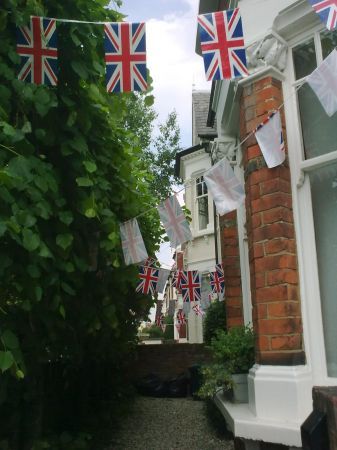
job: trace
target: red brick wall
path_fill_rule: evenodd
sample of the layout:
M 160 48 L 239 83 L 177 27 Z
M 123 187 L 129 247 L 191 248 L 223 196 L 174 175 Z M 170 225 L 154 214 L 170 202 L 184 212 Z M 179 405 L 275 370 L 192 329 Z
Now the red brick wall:
M 290 172 L 287 161 L 281 166 L 271 169 L 267 168 L 254 135 L 245 142 L 243 150 L 243 162 L 245 173 L 247 228 L 249 247 L 249 255 L 254 328 L 257 334 L 257 362 L 264 364 L 296 364 L 304 362 L 297 261 L 291 191 Z M 270 77 L 268 77 L 244 88 L 241 100 L 241 140 L 251 132 L 266 118 L 268 114 L 282 103 L 282 87 L 280 82 Z
M 176 376 L 180 374 L 188 371 L 188 368 L 196 364 L 206 363 L 211 361 L 211 354 L 203 344 L 160 344 L 158 345 L 139 345 L 137 348 L 137 356 L 131 371 L 130 376 L 136 380 L 152 372 L 157 374 L 164 379 Z
M 241 276 L 240 267 L 239 248 L 236 210 L 221 217 L 220 218 L 220 226 L 222 238 L 221 240 L 222 260 L 224 269 L 226 309 L 227 317 L 227 327 L 230 328 L 234 326 L 243 325 L 243 312 L 242 299 Z

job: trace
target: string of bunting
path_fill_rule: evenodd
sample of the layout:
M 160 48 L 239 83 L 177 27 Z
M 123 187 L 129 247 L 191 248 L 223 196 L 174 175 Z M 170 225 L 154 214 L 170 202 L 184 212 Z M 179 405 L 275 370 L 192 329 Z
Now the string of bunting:
M 20 80 L 37 84 L 58 85 L 58 69 L 57 22 L 103 25 L 106 74 L 106 88 L 108 93 L 116 93 L 147 90 L 146 45 L 145 23 L 109 22 L 98 22 L 40 17 L 32 16 L 28 25 L 17 27 L 17 52 L 21 58 L 18 76 Z M 207 80 L 233 79 L 248 76 L 246 56 L 241 15 L 239 8 L 231 10 L 199 15 L 197 19 L 201 46 Z M 218 214 L 222 215 L 236 209 L 243 203 L 245 196 L 243 187 L 235 175 L 228 158 L 224 158 L 204 173 L 205 183 L 214 200 Z M 254 134 L 269 169 L 283 163 L 286 158 L 280 113 L 284 103 L 237 145 L 234 150 L 240 147 Z M 332 116 L 337 110 L 337 53 L 335 49 L 306 80 L 316 94 L 328 116 Z M 191 231 L 176 196 L 183 188 L 157 206 L 161 221 L 174 248 L 192 239 Z M 149 211 L 147 211 L 126 222 L 120 224 L 120 230 L 124 257 L 126 265 L 141 263 L 149 257 L 136 219 Z M 180 288 L 185 302 L 200 301 L 200 275 L 198 271 L 182 271 L 180 275 Z M 154 295 L 158 287 L 161 270 L 148 264 L 141 264 L 139 274 L 140 280 L 137 291 Z M 337 16 L 334 2 L 324 2 L 320 0 L 307 0 L 330 31 L 337 27 Z M 293 94 L 302 87 L 303 83 L 298 86 Z

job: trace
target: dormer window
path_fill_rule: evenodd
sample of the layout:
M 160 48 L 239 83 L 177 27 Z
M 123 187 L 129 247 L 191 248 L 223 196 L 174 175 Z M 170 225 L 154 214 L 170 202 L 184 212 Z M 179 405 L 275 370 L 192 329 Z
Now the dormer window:
M 196 179 L 196 200 L 197 204 L 198 222 L 198 230 L 202 230 L 206 229 L 209 222 L 208 199 L 208 195 L 207 186 L 202 175 Z

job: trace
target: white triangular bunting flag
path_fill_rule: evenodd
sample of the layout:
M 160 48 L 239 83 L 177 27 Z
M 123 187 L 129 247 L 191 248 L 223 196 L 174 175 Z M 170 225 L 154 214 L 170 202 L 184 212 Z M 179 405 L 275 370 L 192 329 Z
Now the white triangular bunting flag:
M 166 269 L 161 269 L 160 267 L 159 272 L 159 277 L 157 285 L 156 292 L 161 293 L 164 291 L 165 285 L 169 276 L 171 271 Z
M 335 48 L 330 54 L 306 80 L 318 98 L 327 114 L 330 118 L 337 110 L 337 52 Z
M 161 221 L 171 242 L 171 246 L 175 248 L 179 245 L 191 240 L 192 236 L 189 225 L 178 202 L 177 198 L 173 195 L 167 199 L 158 206 L 158 209 Z
M 268 168 L 272 168 L 277 166 L 283 163 L 285 159 L 285 149 L 283 137 L 281 120 L 279 111 L 277 111 L 263 124 L 259 127 L 255 133 L 255 136 L 260 148 Z
M 245 195 L 243 187 L 235 175 L 227 159 L 225 157 L 204 174 L 204 179 L 216 205 L 217 212 L 221 215 L 223 215 L 237 209 L 244 201 Z
M 138 223 L 136 219 L 132 219 L 120 225 L 120 229 L 122 244 L 123 252 L 126 265 L 134 264 L 145 260 L 148 256 L 141 233 L 139 227 Z

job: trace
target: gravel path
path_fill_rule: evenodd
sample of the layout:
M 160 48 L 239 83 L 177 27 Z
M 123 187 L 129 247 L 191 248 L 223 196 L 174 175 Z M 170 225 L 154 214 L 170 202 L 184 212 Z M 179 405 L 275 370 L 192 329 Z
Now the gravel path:
M 109 450 L 233 450 L 233 444 L 232 440 L 220 439 L 209 425 L 204 412 L 202 401 L 195 401 L 190 398 L 179 398 L 175 399 L 167 398 L 137 397 L 133 412 L 124 423 L 121 432 L 116 438 Z

